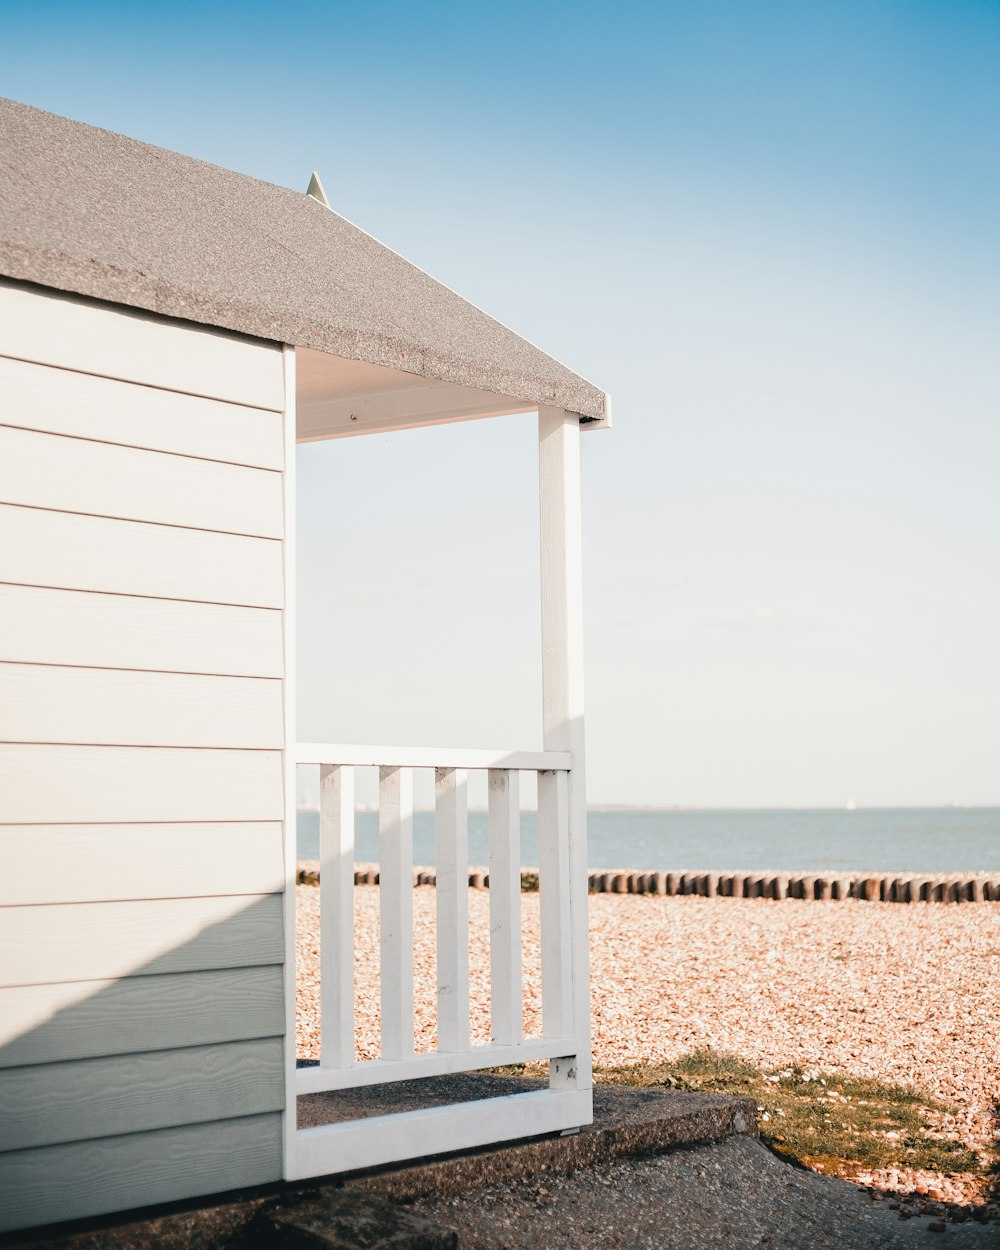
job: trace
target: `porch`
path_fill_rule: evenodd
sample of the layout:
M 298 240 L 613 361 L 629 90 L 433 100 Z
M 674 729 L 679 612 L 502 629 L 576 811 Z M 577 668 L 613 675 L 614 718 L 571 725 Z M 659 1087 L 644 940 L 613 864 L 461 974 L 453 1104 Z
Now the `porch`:
M 302 349 L 295 351 L 296 440 L 314 442 L 537 410 L 543 737 L 540 749 L 399 747 L 300 742 L 287 752 L 286 794 L 294 801 L 302 769 L 319 775 L 319 1060 L 303 1067 L 292 1046 L 287 1047 L 286 1177 L 296 1180 L 581 1127 L 592 1119 L 587 962 L 587 876 L 583 745 L 579 414 Z M 548 1087 L 502 1096 L 352 1118 L 350 1091 L 541 1061 L 549 1063 Z M 433 1049 L 414 1043 L 414 975 L 413 844 L 415 783 L 433 794 L 435 976 Z M 487 798 L 489 966 L 489 1040 L 473 1039 L 470 1030 L 469 913 L 469 783 Z M 360 769 L 377 774 L 378 943 L 376 975 L 371 984 L 359 982 L 355 889 Z M 536 796 L 541 1009 L 539 1027 L 525 1029 L 522 966 L 522 808 Z M 356 1044 L 355 995 L 372 993 L 378 985 L 378 1056 L 364 1057 Z M 295 1037 L 295 914 L 286 914 L 286 992 L 289 1038 Z M 285 838 L 289 898 L 298 867 L 295 837 Z M 327 1123 L 316 1124 L 319 1094 L 328 1095 Z M 310 1100 L 309 1116 L 290 1114 L 300 1098 Z M 286 518 L 286 544 L 294 541 L 294 515 Z M 286 480 L 294 460 L 294 446 L 287 447 Z M 286 829 L 294 830 L 296 811 L 288 808 Z

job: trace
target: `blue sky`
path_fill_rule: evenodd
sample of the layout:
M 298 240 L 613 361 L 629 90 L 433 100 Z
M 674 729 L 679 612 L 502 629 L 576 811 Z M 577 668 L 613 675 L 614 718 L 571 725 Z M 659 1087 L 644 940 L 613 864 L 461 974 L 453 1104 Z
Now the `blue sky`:
M 585 437 L 590 790 L 592 801 L 729 805 L 999 803 L 1000 587 L 998 583 L 1000 378 L 996 363 L 1000 308 L 1000 3 L 844 3 L 449 5 L 57 4 L 0 2 L 0 93 L 295 188 L 317 167 L 337 210 L 614 394 L 616 430 Z M 305 737 L 532 744 L 539 735 L 531 421 L 516 419 L 311 448 L 303 457 L 303 663 L 310 667 L 300 726 Z M 331 563 L 330 534 L 342 533 L 346 516 L 354 529 Z M 331 647 L 352 657 L 349 669 L 330 663 Z

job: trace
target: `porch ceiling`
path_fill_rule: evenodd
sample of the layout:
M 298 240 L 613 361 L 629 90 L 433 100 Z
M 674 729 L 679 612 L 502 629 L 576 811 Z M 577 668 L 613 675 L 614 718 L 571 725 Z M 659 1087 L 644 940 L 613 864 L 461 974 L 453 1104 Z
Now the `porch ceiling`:
M 0 100 L 0 275 L 279 342 L 393 371 L 395 392 L 408 387 L 401 375 L 499 396 L 516 396 L 523 406 L 548 405 L 578 414 L 587 422 L 607 423 L 608 403 L 603 392 L 309 196 L 6 100 Z
M 352 360 L 300 347 L 296 351 L 297 441 L 308 442 L 531 411 L 538 406 L 530 401 L 457 384 L 437 381 L 399 370 Z

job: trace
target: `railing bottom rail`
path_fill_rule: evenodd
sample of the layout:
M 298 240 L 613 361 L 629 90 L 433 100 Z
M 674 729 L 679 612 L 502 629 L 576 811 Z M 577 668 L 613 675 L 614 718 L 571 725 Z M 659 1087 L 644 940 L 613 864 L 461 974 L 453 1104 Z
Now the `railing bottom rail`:
M 403 1060 L 372 1060 L 345 1068 L 333 1068 L 320 1065 L 299 1068 L 296 1073 L 296 1093 L 300 1095 L 361 1087 L 369 1085 L 465 1072 L 522 1063 L 538 1062 L 575 1054 L 578 1044 L 574 1038 L 529 1040 L 514 1046 L 483 1046 L 456 1053 L 431 1052 Z

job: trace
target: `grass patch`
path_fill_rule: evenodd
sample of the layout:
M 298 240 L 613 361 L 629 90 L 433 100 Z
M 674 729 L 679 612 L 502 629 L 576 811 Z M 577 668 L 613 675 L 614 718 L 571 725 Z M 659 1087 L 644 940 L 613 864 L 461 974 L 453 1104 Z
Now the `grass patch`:
M 760 1071 L 749 1062 L 732 1053 L 719 1051 L 707 1047 L 696 1049 L 679 1058 L 672 1066 L 674 1072 L 681 1077 L 690 1077 L 694 1080 L 723 1078 L 728 1079 L 755 1078 L 760 1076 Z
M 959 1143 L 932 1136 L 925 1115 L 929 1112 L 945 1112 L 953 1109 L 914 1090 L 860 1077 L 793 1066 L 774 1071 L 760 1069 L 739 1056 L 701 1047 L 672 1062 L 601 1069 L 596 1075 L 603 1083 L 674 1088 L 753 1097 L 760 1111 L 762 1140 L 777 1153 L 818 1171 L 849 1177 L 864 1169 L 892 1167 L 933 1171 L 944 1175 L 984 1171 L 978 1155 Z

